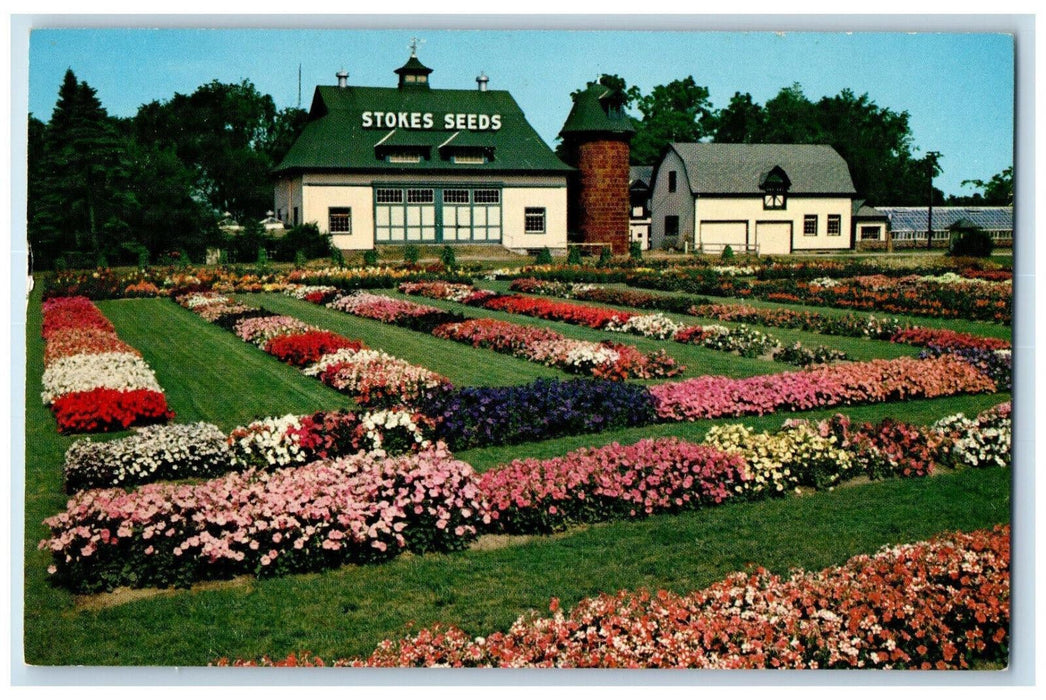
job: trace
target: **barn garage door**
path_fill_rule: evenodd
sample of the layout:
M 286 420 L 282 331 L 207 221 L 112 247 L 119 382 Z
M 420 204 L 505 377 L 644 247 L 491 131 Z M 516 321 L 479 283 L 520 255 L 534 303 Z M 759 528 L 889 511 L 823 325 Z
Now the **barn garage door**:
M 701 221 L 700 226 L 700 236 L 698 241 L 699 245 L 711 248 L 718 249 L 730 244 L 734 249 L 744 250 L 747 244 L 747 222 Z
M 756 227 L 756 242 L 760 255 L 768 255 L 787 254 L 791 253 L 792 222 L 757 222 Z

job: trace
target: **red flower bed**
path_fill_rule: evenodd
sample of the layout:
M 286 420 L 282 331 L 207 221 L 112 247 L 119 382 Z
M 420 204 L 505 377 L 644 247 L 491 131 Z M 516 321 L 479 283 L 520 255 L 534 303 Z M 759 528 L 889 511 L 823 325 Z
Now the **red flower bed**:
M 42 309 L 43 314 L 42 329 L 42 336 L 47 340 L 55 331 L 69 329 L 83 329 L 92 328 L 114 333 L 114 329 L 111 323 L 86 297 L 57 297 L 43 302 Z
M 168 410 L 164 394 L 148 390 L 123 391 L 105 388 L 99 388 L 90 391 L 69 393 L 59 397 L 53 402 L 52 407 L 60 433 L 70 433 L 126 430 L 132 426 L 165 422 L 173 418 L 173 413 Z
M 507 631 L 476 638 L 453 626 L 436 625 L 405 639 L 382 642 L 367 659 L 337 660 L 333 665 L 395 667 L 583 667 L 752 669 L 967 669 L 975 659 L 1006 663 L 1009 636 L 1010 612 L 1010 529 L 1008 525 L 980 531 L 940 535 L 927 542 L 887 547 L 873 555 L 857 555 L 842 565 L 816 572 L 797 571 L 783 578 L 760 568 L 750 573 L 737 573 L 703 590 L 685 595 L 664 591 L 623 592 L 582 600 L 570 613 L 563 613 L 553 598 L 548 618 L 533 612 L 520 617 Z M 322 665 L 322 661 L 308 654 L 279 661 L 218 661 L 218 665 Z
M 536 298 L 517 295 L 507 295 L 489 298 L 481 304 L 484 308 L 586 326 L 600 330 L 612 321 L 622 323 L 635 315 L 632 313 Z
M 947 350 L 958 349 L 975 349 L 994 350 L 1010 348 L 1011 344 L 1006 340 L 990 337 L 984 337 L 949 330 L 918 327 L 913 327 L 900 330 L 890 338 L 891 342 L 925 346 L 933 345 Z
M 324 355 L 342 349 L 359 350 L 366 346 L 360 341 L 351 340 L 333 332 L 317 329 L 298 334 L 273 337 L 267 342 L 264 348 L 265 352 L 276 357 L 282 361 L 298 367 L 303 367 L 315 363 Z

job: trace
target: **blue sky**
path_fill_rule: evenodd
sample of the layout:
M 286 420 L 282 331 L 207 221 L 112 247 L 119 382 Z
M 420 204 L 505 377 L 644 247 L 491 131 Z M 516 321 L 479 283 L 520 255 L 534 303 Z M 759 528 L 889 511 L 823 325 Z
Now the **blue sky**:
M 422 38 L 417 56 L 433 70 L 433 87 L 475 88 L 475 76 L 482 70 L 489 76 L 491 89 L 509 89 L 543 139 L 552 145 L 570 107 L 569 92 L 604 73 L 616 73 L 646 92 L 656 85 L 692 75 L 698 84 L 708 86 L 714 107 L 724 107 L 735 92 L 748 92 L 762 105 L 782 88 L 797 82 L 811 101 L 849 88 L 858 94 L 866 93 L 878 106 L 909 113 L 915 152 L 941 151 L 943 172 L 934 183 L 947 193 L 971 193 L 962 180 L 987 178 L 1013 164 L 1014 112 L 1014 38 L 1002 33 L 679 31 L 453 30 L 406 27 L 400 18 L 395 29 L 139 29 L 133 28 L 35 29 L 30 36 L 28 100 L 30 113 L 48 121 L 66 68 L 94 87 L 110 115 L 132 116 L 142 103 L 191 92 L 204 83 L 251 81 L 260 91 L 270 94 L 280 108 L 298 104 L 298 66 L 302 72 L 302 106 L 307 108 L 316 84 L 334 84 L 337 70 L 347 69 L 352 85 L 394 86 L 394 70 L 406 60 L 411 36 Z

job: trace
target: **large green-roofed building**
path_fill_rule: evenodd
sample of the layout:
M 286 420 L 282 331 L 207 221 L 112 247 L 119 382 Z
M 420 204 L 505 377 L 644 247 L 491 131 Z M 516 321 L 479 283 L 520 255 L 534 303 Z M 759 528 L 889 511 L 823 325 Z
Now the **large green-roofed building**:
M 499 244 L 512 249 L 566 248 L 566 176 L 573 170 L 558 159 L 527 121 L 521 108 L 507 91 L 487 89 L 487 76 L 479 75 L 476 90 L 432 89 L 428 80 L 431 72 L 413 53 L 407 63 L 395 71 L 399 77 L 397 88 L 351 86 L 344 72 L 338 74 L 338 85 L 316 87 L 307 125 L 276 169 L 275 204 L 278 218 L 288 224 L 316 223 L 322 231 L 331 233 L 334 244 L 342 250 L 371 249 L 377 244 L 436 243 Z

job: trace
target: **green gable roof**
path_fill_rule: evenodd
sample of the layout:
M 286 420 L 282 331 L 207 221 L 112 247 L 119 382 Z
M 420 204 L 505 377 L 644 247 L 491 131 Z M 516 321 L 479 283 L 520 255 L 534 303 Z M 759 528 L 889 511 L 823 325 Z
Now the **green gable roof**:
M 527 121 L 520 107 L 507 91 L 454 90 L 446 89 L 415 90 L 394 88 L 318 86 L 315 91 L 308 123 L 285 157 L 273 170 L 276 175 L 307 171 L 355 171 L 477 173 L 565 173 L 573 170 L 557 158 Z M 379 112 L 432 114 L 432 128 L 364 128 L 364 112 Z M 497 130 L 475 130 L 446 128 L 446 114 L 500 115 L 501 125 Z M 428 158 L 418 163 L 388 163 L 383 158 L 383 152 L 394 146 L 428 148 Z M 493 154 L 493 159 L 484 164 L 468 165 L 453 163 L 447 153 L 462 148 L 477 148 Z M 449 141 L 448 148 L 440 147 Z
M 564 136 L 571 134 L 592 133 L 632 134 L 636 131 L 633 121 L 624 111 L 607 110 L 607 103 L 624 97 L 603 86 L 596 83 L 576 95 L 573 106 L 559 135 Z

